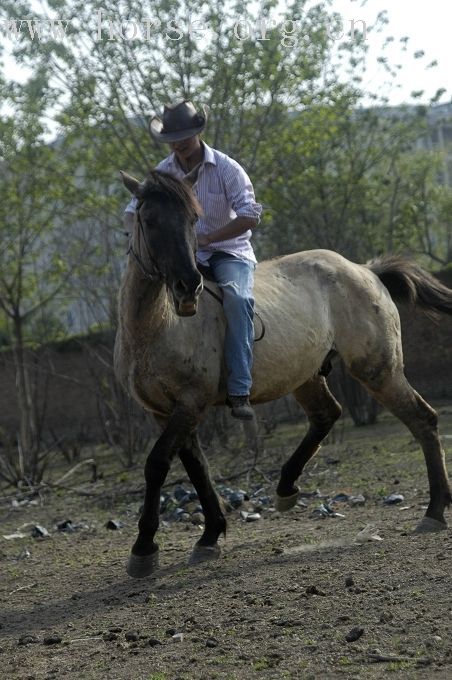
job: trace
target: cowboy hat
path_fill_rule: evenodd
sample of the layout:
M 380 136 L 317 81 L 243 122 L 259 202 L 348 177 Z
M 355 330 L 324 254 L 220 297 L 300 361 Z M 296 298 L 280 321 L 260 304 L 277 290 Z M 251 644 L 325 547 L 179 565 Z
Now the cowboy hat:
M 208 111 L 207 107 L 203 106 L 204 115 L 197 112 L 192 102 L 185 100 L 175 104 L 165 105 L 162 120 L 156 115 L 150 120 L 149 131 L 156 140 L 164 142 L 174 142 L 195 136 L 204 130 L 207 120 Z

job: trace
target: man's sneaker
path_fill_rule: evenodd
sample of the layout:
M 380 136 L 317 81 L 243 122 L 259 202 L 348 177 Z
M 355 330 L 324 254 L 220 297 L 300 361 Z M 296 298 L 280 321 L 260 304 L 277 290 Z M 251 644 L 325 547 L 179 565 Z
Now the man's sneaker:
M 229 396 L 228 400 L 231 407 L 231 415 L 236 418 L 244 420 L 252 420 L 254 416 L 254 412 L 250 404 L 248 396 Z

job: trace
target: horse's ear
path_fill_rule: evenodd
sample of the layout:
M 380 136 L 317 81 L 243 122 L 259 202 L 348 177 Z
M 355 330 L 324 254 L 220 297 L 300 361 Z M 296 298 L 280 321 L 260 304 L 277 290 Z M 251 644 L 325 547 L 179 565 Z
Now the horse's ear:
M 125 186 L 129 191 L 132 194 L 139 199 L 142 187 L 141 183 L 133 177 L 122 171 L 120 171 L 121 178 Z
M 193 188 L 197 181 L 199 172 L 201 165 L 201 163 L 200 163 L 194 167 L 184 178 L 184 182 L 188 184 L 191 188 Z

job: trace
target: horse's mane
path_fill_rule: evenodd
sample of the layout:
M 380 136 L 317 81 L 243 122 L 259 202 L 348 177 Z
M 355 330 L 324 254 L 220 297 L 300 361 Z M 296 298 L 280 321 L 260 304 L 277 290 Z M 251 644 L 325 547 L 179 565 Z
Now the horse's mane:
M 167 173 L 154 170 L 149 172 L 141 188 L 140 197 L 143 201 L 152 197 L 156 193 L 160 193 L 165 194 L 181 205 L 190 218 L 198 216 L 202 214 L 202 209 L 197 199 L 188 184 Z

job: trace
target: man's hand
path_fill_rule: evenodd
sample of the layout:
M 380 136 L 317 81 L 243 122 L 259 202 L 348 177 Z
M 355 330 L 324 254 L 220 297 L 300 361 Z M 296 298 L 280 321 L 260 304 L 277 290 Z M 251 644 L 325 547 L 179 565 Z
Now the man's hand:
M 227 224 L 208 235 L 204 234 L 198 234 L 197 238 L 199 247 L 204 247 L 212 243 L 231 239 L 239 236 L 247 231 L 247 230 L 252 229 L 257 225 L 258 220 L 254 218 L 245 216 L 238 216 Z
M 197 237 L 198 248 L 199 247 L 204 247 L 210 244 L 211 242 L 208 236 L 204 234 L 199 234 Z

